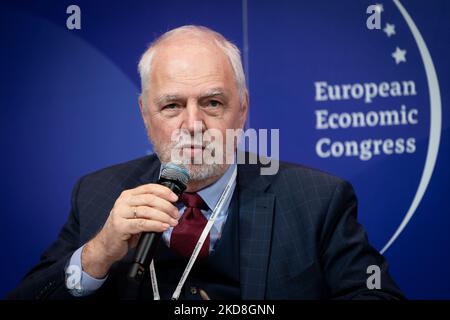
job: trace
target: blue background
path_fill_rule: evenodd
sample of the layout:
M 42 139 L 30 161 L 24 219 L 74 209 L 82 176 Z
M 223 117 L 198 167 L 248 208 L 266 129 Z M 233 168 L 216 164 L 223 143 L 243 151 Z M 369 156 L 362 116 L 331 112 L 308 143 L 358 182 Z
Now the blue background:
M 176 1 L 2 1 L 0 13 L 1 29 L 0 141 L 2 150 L 0 195 L 1 249 L 0 297 L 4 296 L 38 260 L 40 254 L 55 238 L 69 212 L 70 192 L 77 178 L 100 168 L 144 155 L 151 151 L 138 110 L 139 79 L 136 69 L 140 56 L 155 37 L 172 28 L 186 24 L 201 24 L 217 30 L 240 47 L 244 54 L 250 93 L 250 128 L 280 128 L 280 156 L 282 160 L 300 163 L 331 172 L 348 180 L 354 185 L 360 201 L 359 217 L 368 232 L 371 243 L 380 250 L 398 227 L 410 205 L 422 174 L 428 143 L 430 112 L 428 89 L 423 65 L 411 32 L 392 1 L 383 1 L 382 28 L 387 22 L 396 24 L 396 35 L 389 38 L 380 30 L 367 30 L 366 25 L 368 1 Z M 450 185 L 449 93 L 450 79 L 450 3 L 444 0 L 403 2 L 425 40 L 436 68 L 441 91 L 442 109 L 442 130 L 439 154 L 430 184 L 414 216 L 401 235 L 385 254 L 389 261 L 392 274 L 409 299 L 450 299 L 450 217 L 446 199 Z M 315 110 L 325 108 L 336 112 L 369 110 L 398 109 L 401 104 L 419 109 L 419 125 L 405 127 L 344 129 L 324 132 L 315 129 Z M 319 158 L 315 152 L 316 141 L 325 136 L 338 140 L 409 137 L 416 137 L 416 152 L 412 154 L 377 156 L 367 162 L 352 158 Z M 360 101 L 314 102 L 314 82 L 345 83 L 395 81 L 415 80 L 417 96 L 374 100 L 370 105 Z M 71 3 L 81 7 L 81 30 L 68 30 L 66 9 Z M 391 55 L 396 46 L 407 49 L 407 62 L 396 65 Z

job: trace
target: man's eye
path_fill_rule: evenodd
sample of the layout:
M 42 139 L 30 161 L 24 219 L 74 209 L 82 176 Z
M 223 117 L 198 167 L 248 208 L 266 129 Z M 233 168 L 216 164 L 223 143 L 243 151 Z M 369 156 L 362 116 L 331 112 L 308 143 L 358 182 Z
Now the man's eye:
M 166 105 L 162 108 L 165 109 L 170 109 L 168 110 L 172 109 L 176 109 L 178 107 L 177 104 L 173 103 L 171 104 Z
M 216 100 L 211 100 L 209 103 L 209 106 L 214 107 L 218 107 L 222 104 L 218 101 Z

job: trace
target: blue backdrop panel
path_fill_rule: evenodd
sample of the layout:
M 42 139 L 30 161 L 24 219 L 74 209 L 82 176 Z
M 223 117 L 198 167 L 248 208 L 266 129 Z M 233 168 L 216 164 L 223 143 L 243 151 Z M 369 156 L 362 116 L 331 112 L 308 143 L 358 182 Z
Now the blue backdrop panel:
M 359 218 L 367 230 L 371 243 L 388 258 L 393 276 L 409 298 L 450 298 L 449 212 L 446 201 L 450 178 L 449 100 L 450 72 L 450 4 L 444 0 L 405 2 L 381 0 L 381 30 L 369 30 L 366 26 L 368 1 L 197 1 L 2 1 L 0 10 L 1 34 L 0 140 L 3 152 L 1 160 L 0 213 L 2 219 L 0 296 L 4 296 L 37 261 L 41 253 L 55 238 L 69 211 L 71 189 L 77 178 L 99 168 L 141 156 L 151 151 L 139 113 L 137 102 L 140 86 L 136 66 L 145 48 L 155 37 L 172 28 L 186 24 L 205 25 L 222 33 L 242 49 L 250 92 L 249 128 L 280 129 L 280 159 L 301 163 L 341 176 L 352 183 L 359 197 Z M 332 114 L 378 112 L 403 109 L 416 111 L 417 123 L 391 126 L 327 129 L 317 129 L 318 113 L 325 109 Z M 317 83 L 340 86 L 405 82 L 414 84 L 414 93 L 374 97 L 370 102 L 355 98 L 321 101 L 317 96 Z M 362 140 L 412 140 L 414 148 L 391 154 L 382 150 L 366 160 L 357 155 L 323 156 L 332 147 L 319 142 L 324 139 L 337 144 L 354 140 L 359 147 Z M 66 8 L 75 3 L 81 8 L 81 30 L 68 30 Z M 397 49 L 405 51 L 405 60 L 397 63 L 392 55 Z M 383 30 L 387 24 L 394 26 L 394 35 Z

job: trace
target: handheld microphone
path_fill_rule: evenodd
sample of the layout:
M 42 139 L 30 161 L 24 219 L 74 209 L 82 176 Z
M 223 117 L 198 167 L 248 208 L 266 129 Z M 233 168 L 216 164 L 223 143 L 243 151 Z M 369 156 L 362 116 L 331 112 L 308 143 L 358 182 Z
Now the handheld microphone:
M 130 269 L 129 270 L 128 277 L 136 281 L 141 282 L 145 274 L 145 270 L 149 267 L 150 262 L 154 256 L 159 242 L 162 235 L 162 233 L 152 232 L 146 232 L 141 234 Z M 176 165 L 172 163 L 164 164 L 161 172 L 160 177 L 157 183 L 165 186 L 172 190 L 177 196 L 180 196 L 186 188 L 189 178 L 188 170 L 183 165 Z

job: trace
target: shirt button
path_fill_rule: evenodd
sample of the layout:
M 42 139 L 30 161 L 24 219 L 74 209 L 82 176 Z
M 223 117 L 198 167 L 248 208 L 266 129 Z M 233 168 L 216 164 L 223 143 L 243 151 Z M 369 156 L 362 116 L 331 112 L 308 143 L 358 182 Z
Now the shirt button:
M 197 288 L 195 287 L 190 287 L 190 291 L 192 295 L 196 295 L 197 293 Z

